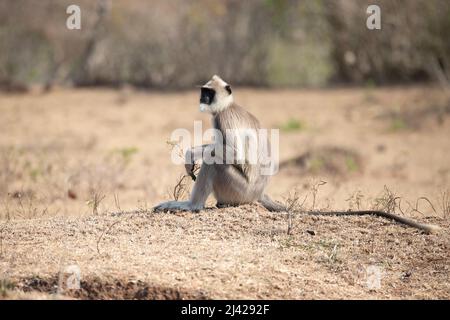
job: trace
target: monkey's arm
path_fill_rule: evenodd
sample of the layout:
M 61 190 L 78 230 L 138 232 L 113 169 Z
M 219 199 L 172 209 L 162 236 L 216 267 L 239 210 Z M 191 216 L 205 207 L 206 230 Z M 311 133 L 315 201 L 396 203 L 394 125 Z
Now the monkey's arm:
M 204 156 L 205 150 L 210 150 L 206 148 L 210 148 L 214 146 L 213 144 L 204 144 L 204 145 L 193 147 L 187 150 L 185 154 L 185 169 L 187 174 L 191 176 L 191 177 L 195 182 L 196 178 L 193 172 L 196 161 L 203 159 L 203 154 Z
M 193 163 L 198 160 L 202 159 L 204 151 L 207 147 L 211 145 L 212 144 L 204 144 L 200 146 L 193 147 L 187 150 L 185 154 L 186 163 Z

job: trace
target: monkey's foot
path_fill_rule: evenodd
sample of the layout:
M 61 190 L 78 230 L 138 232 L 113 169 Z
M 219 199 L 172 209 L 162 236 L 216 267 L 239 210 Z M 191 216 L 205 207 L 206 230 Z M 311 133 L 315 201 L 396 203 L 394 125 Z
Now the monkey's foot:
M 153 212 L 168 212 L 187 211 L 192 211 L 197 212 L 203 208 L 192 205 L 190 201 L 167 201 L 169 202 L 165 202 L 158 205 L 153 208 Z
M 240 206 L 238 205 L 240 204 L 231 204 L 221 203 L 217 202 L 216 205 L 216 207 L 220 209 L 221 208 L 236 207 Z

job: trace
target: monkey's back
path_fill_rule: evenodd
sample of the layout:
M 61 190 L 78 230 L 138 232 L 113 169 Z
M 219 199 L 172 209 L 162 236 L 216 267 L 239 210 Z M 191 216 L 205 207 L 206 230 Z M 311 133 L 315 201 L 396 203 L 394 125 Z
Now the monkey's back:
M 249 112 L 240 106 L 234 103 L 232 103 L 229 107 L 213 116 L 213 124 L 215 128 L 221 130 L 223 134 L 228 129 L 260 129 L 260 124 L 257 118 Z
M 259 141 L 260 137 L 259 134 L 260 124 L 257 118 L 243 108 L 234 103 L 221 112 L 214 115 L 213 118 L 213 127 L 221 131 L 223 138 L 223 145 L 231 148 L 236 152 L 236 145 L 230 145 L 230 142 L 234 144 L 234 137 L 227 137 L 227 134 L 236 134 L 236 130 L 243 130 L 248 129 L 255 130 L 258 146 L 257 144 L 257 149 L 250 148 L 246 141 L 243 152 L 245 163 L 237 163 L 236 158 L 231 166 L 247 179 L 248 183 L 253 185 L 259 182 L 261 174 L 260 173 L 260 163 L 262 154 L 260 148 L 260 143 L 268 143 L 268 141 Z M 256 161 L 250 161 L 248 150 L 257 150 Z M 230 163 L 226 161 L 226 151 L 223 152 L 225 163 Z

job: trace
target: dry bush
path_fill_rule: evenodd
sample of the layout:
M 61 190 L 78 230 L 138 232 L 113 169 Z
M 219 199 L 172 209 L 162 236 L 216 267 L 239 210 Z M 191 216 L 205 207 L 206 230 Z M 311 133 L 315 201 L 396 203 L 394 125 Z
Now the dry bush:
M 372 209 L 378 211 L 382 211 L 386 212 L 395 213 L 397 208 L 398 208 L 398 202 L 401 198 L 400 197 L 396 195 L 386 186 L 384 186 L 383 192 L 373 200 Z
M 428 123 L 432 123 L 433 126 L 438 125 L 443 125 L 446 117 L 450 117 L 450 97 L 441 101 L 432 102 L 424 106 L 414 106 L 406 105 L 401 108 L 397 108 L 397 110 L 392 110 L 386 111 L 377 116 L 376 118 L 388 123 L 389 123 L 389 131 L 412 130 L 420 130 L 427 126 Z
M 322 86 L 334 81 L 379 83 L 431 79 L 448 82 L 450 70 L 450 47 L 447 38 L 450 25 L 448 18 L 450 3 L 445 0 L 419 1 L 394 1 L 388 0 L 368 1 L 350 0 L 328 1 L 273 0 L 267 1 L 191 1 L 175 0 L 170 2 L 159 0 L 152 1 L 130 0 L 125 2 L 101 0 L 94 1 L 80 0 L 76 2 L 82 8 L 82 32 L 67 30 L 65 26 L 67 16 L 65 9 L 72 1 L 53 1 L 3 0 L 0 4 L 0 85 L 7 88 L 23 88 L 32 83 L 40 83 L 49 88 L 54 83 L 74 83 L 78 85 L 120 85 L 127 83 L 139 86 L 161 88 L 190 88 L 217 72 L 234 84 L 265 86 Z M 372 32 L 365 27 L 367 5 L 380 4 L 382 11 L 382 30 Z
M 99 213 L 99 207 L 101 203 L 105 198 L 105 194 L 102 193 L 101 190 L 96 189 L 92 189 L 90 193 L 91 194 L 90 198 L 87 202 L 88 205 L 92 207 L 92 211 L 93 215 L 98 215 Z
M 49 214 L 48 203 L 47 199 L 44 197 L 37 197 L 33 191 L 26 191 L 22 190 L 9 195 L 10 197 L 14 198 L 14 212 L 8 206 L 8 210 L 11 210 L 12 212 L 7 212 L 6 220 L 13 218 L 11 217 L 25 219 L 36 218 L 40 218 Z
M 405 216 L 410 216 L 414 214 L 419 214 L 423 216 L 427 216 L 424 210 L 427 209 L 432 211 L 435 216 L 439 216 L 438 210 L 439 206 L 442 212 L 442 217 L 444 218 L 448 216 L 450 211 L 450 199 L 448 190 L 443 191 L 440 196 L 438 206 L 437 206 L 427 197 L 423 196 L 419 197 L 413 202 L 405 201 L 407 206 L 402 205 L 403 199 L 392 191 L 386 186 L 384 186 L 383 192 L 372 201 L 371 209 L 384 212 L 395 213 L 398 211 Z
M 352 193 L 348 199 L 346 199 L 346 200 L 349 205 L 349 209 L 350 211 L 357 210 L 361 210 L 362 202 L 362 201 L 364 198 L 364 197 L 363 193 L 359 190 Z
M 351 82 L 385 83 L 396 81 L 409 81 L 429 79 L 434 79 L 447 83 L 450 79 L 450 44 L 447 40 L 450 27 L 450 22 L 448 18 L 450 11 L 450 3 L 445 0 L 422 1 L 418 0 L 404 1 L 399 0 L 355 1 L 339 0 L 326 3 L 329 20 L 333 34 L 333 60 L 340 77 Z M 366 8 L 370 4 L 378 4 L 381 9 L 382 29 L 377 31 L 370 31 L 364 26 L 368 14 L 361 8 Z
M 285 200 L 285 205 L 287 213 L 287 233 L 289 236 L 292 232 L 294 215 L 300 212 L 304 211 L 304 205 L 307 199 L 308 195 L 307 195 L 302 199 L 304 200 L 300 200 L 301 198 L 300 194 L 297 188 L 295 188 L 294 191 L 289 193 Z
M 35 194 L 33 185 L 40 176 L 45 174 L 44 170 L 38 164 L 39 160 L 25 147 L 5 147 L 0 149 L 0 200 L 1 208 L 0 219 L 4 219 L 9 220 L 13 218 L 28 218 L 39 217 L 49 213 L 48 202 L 48 197 L 45 193 Z
M 296 215 L 303 213 L 307 211 L 316 211 L 316 203 L 318 194 L 321 186 L 325 185 L 327 182 L 322 180 L 318 181 L 313 180 L 309 184 L 309 188 L 306 193 L 306 194 L 303 198 L 297 188 L 296 188 L 285 197 L 285 204 L 287 215 L 287 233 L 289 236 L 292 232 L 293 226 L 293 221 Z M 307 209 L 305 204 L 308 198 L 312 199 L 311 200 L 311 205 L 309 209 Z
M 100 155 L 92 153 L 92 150 L 84 150 L 84 144 L 76 147 L 81 159 L 74 159 L 63 151 L 66 145 L 63 141 L 52 141 L 44 143 L 37 141 L 31 145 L 19 145 L 15 147 L 5 147 L 0 149 L 0 219 L 29 218 L 45 215 L 55 215 L 61 212 L 66 212 L 73 205 L 68 202 L 84 201 L 94 214 L 100 214 L 102 202 L 106 199 L 106 195 L 111 194 L 124 187 L 127 181 L 131 161 L 138 150 L 133 147 L 115 149 Z

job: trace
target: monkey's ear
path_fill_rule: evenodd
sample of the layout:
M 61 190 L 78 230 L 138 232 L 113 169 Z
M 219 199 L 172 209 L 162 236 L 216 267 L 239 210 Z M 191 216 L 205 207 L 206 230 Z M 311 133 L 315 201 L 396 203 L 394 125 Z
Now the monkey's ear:
M 230 95 L 232 92 L 230 85 L 226 85 L 225 88 L 228 92 Z

